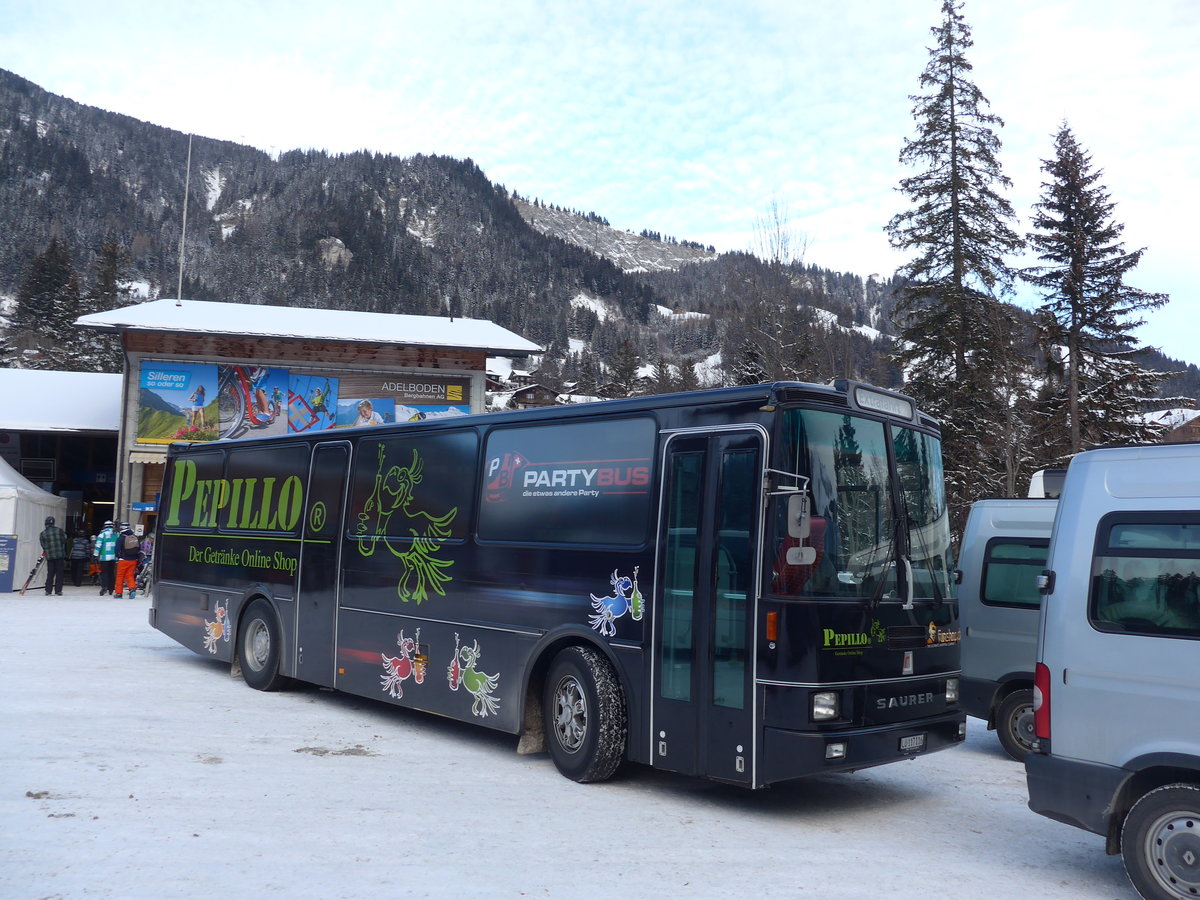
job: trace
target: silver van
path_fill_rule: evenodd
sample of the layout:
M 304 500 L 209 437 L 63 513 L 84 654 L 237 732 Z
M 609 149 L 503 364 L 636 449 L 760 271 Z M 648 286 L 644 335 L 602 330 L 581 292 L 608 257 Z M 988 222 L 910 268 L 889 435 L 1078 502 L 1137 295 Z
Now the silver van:
M 1031 810 L 1106 837 L 1106 851 L 1121 854 L 1131 882 L 1145 898 L 1200 898 L 1200 444 L 1096 450 L 1076 455 L 1069 467 L 1051 539 L 1039 628 L 1035 688 L 1035 746 L 1025 760 Z
M 1032 748 L 1034 667 L 1041 596 L 1036 583 L 1046 564 L 1057 499 L 1007 499 L 978 501 L 972 505 L 963 534 L 956 576 L 961 635 L 962 669 L 960 703 L 969 715 L 985 720 L 989 729 L 996 729 L 1002 747 L 1019 762 Z

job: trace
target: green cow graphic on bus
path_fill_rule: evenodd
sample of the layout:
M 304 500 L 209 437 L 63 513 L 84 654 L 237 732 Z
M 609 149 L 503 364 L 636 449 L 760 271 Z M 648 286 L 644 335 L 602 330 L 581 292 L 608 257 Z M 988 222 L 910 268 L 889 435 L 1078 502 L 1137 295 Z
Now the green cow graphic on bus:
M 419 605 L 428 598 L 430 591 L 445 596 L 445 586 L 453 579 L 447 570 L 453 566 L 453 560 L 443 559 L 437 555 L 446 539 L 450 537 L 452 524 L 457 514 L 457 506 L 439 516 L 412 506 L 418 488 L 422 481 L 423 463 L 417 451 L 413 449 L 411 461 L 405 466 L 387 464 L 385 443 L 378 444 L 378 464 L 372 492 L 357 515 L 356 538 L 361 556 L 371 557 L 380 543 L 403 564 L 403 571 L 397 584 L 397 593 L 403 602 L 414 601 Z M 393 516 L 401 521 L 393 523 Z

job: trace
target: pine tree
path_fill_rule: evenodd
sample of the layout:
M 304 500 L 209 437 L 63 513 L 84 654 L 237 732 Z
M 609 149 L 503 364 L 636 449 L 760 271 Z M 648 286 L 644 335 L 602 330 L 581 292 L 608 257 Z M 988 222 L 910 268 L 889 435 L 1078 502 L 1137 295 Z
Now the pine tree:
M 675 389 L 680 392 L 686 392 L 700 389 L 699 380 L 696 374 L 694 364 L 684 359 L 680 364 L 679 377 Z
M 1063 123 L 1054 139 L 1055 158 L 1043 161 L 1042 169 L 1048 176 L 1040 201 L 1034 206 L 1033 228 L 1027 238 L 1045 264 L 1024 270 L 1022 277 L 1041 291 L 1045 302 L 1039 311 L 1040 338 L 1052 368 L 1044 403 L 1065 412 L 1066 428 L 1046 442 L 1064 456 L 1101 444 L 1145 441 L 1153 435 L 1138 417 L 1163 380 L 1162 374 L 1147 372 L 1129 358 L 1139 348 L 1133 332 L 1145 321 L 1135 314 L 1168 303 L 1166 294 L 1147 292 L 1125 284 L 1126 274 L 1139 264 L 1145 248 L 1126 253 L 1120 239 L 1124 226 L 1112 220 L 1114 206 L 1087 152 L 1080 145 L 1067 124 Z
M 125 248 L 110 237 L 102 243 L 92 264 L 92 279 L 80 308 L 87 313 L 104 312 L 127 305 L 132 300 L 129 280 L 131 261 Z M 109 372 L 120 372 L 124 363 L 120 337 L 85 329 L 86 334 L 78 335 L 76 344 L 79 367 L 88 371 Z
M 616 396 L 621 397 L 633 396 L 639 390 L 638 375 L 639 359 L 631 338 L 624 338 L 618 345 L 611 363 L 610 378 Z
M 655 364 L 653 379 L 653 394 L 666 394 L 675 390 L 675 379 L 665 354 L 660 351 Z
M 70 346 L 77 330 L 74 323 L 80 312 L 80 289 L 78 276 L 72 265 L 70 251 L 65 242 L 53 237 L 46 250 L 35 257 L 26 276 L 17 290 L 15 312 L 10 326 L 9 347 L 17 354 L 8 364 L 29 368 L 75 370 L 79 368 L 78 359 Z
M 996 298 L 1010 290 L 1014 275 L 1003 258 L 1024 245 L 1009 223 L 1015 217 L 1010 203 L 997 191 L 1011 184 L 1002 173 L 997 156 L 1001 145 L 994 129 L 1004 125 L 999 117 L 986 111 L 988 100 L 970 79 L 972 67 L 964 54 L 973 44 L 969 27 L 961 15 L 962 0 L 943 0 L 941 25 L 931 30 L 936 40 L 919 84 L 925 93 L 911 96 L 917 136 L 906 141 L 899 158 L 907 166 L 923 165 L 925 170 L 900 182 L 913 207 L 893 217 L 886 228 L 892 246 L 918 255 L 899 270 L 903 279 L 896 311 L 901 336 L 893 357 L 907 377 L 906 388 L 926 410 L 942 421 L 950 501 L 957 524 L 971 501 L 987 494 L 1003 492 L 1004 476 L 996 460 L 1005 455 L 987 443 L 1000 435 L 999 422 L 1005 411 L 995 385 L 1006 380 L 1022 356 L 1011 317 Z

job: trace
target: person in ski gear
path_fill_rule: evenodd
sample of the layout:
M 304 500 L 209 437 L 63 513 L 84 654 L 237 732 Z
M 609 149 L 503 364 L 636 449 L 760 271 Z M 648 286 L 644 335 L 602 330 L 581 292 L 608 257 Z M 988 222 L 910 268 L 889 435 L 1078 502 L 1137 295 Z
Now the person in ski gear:
M 124 592 L 126 583 L 128 583 L 130 599 L 136 598 L 136 571 L 141 555 L 140 542 L 128 523 L 122 521 L 116 544 L 117 561 L 116 566 L 116 582 L 113 590 L 114 596 L 122 596 Z
M 92 553 L 92 542 L 82 528 L 77 531 L 72 543 L 70 554 L 71 580 L 75 587 L 81 586 L 86 565 Z
M 112 594 L 115 586 L 115 581 L 117 554 L 117 534 L 114 530 L 112 520 L 106 520 L 102 530 L 95 540 L 95 554 L 99 561 L 101 569 L 100 576 L 100 595 Z
M 45 589 L 45 595 L 49 596 L 53 593 L 59 596 L 63 595 L 63 582 L 65 566 L 69 553 L 67 536 L 64 530 L 57 527 L 53 516 L 49 516 L 45 518 L 45 528 L 39 536 L 39 541 L 45 556 L 47 569 Z

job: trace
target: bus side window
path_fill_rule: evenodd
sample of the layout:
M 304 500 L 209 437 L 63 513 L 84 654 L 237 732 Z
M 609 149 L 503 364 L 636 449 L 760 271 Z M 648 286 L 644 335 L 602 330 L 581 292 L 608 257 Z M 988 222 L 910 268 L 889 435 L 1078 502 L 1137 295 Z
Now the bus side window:
M 172 461 L 172 478 L 170 488 L 163 498 L 164 514 L 163 523 L 164 527 L 191 530 L 212 530 L 223 510 L 222 499 L 227 493 L 224 487 L 213 487 L 222 483 L 225 455 L 221 450 L 213 449 L 181 455 Z
M 364 439 L 358 444 L 348 525 L 351 538 L 367 549 L 380 539 L 398 545 L 424 540 L 457 541 L 466 537 L 471 516 L 474 493 L 474 480 L 463 475 L 476 470 L 477 438 L 472 430 L 439 433 Z

